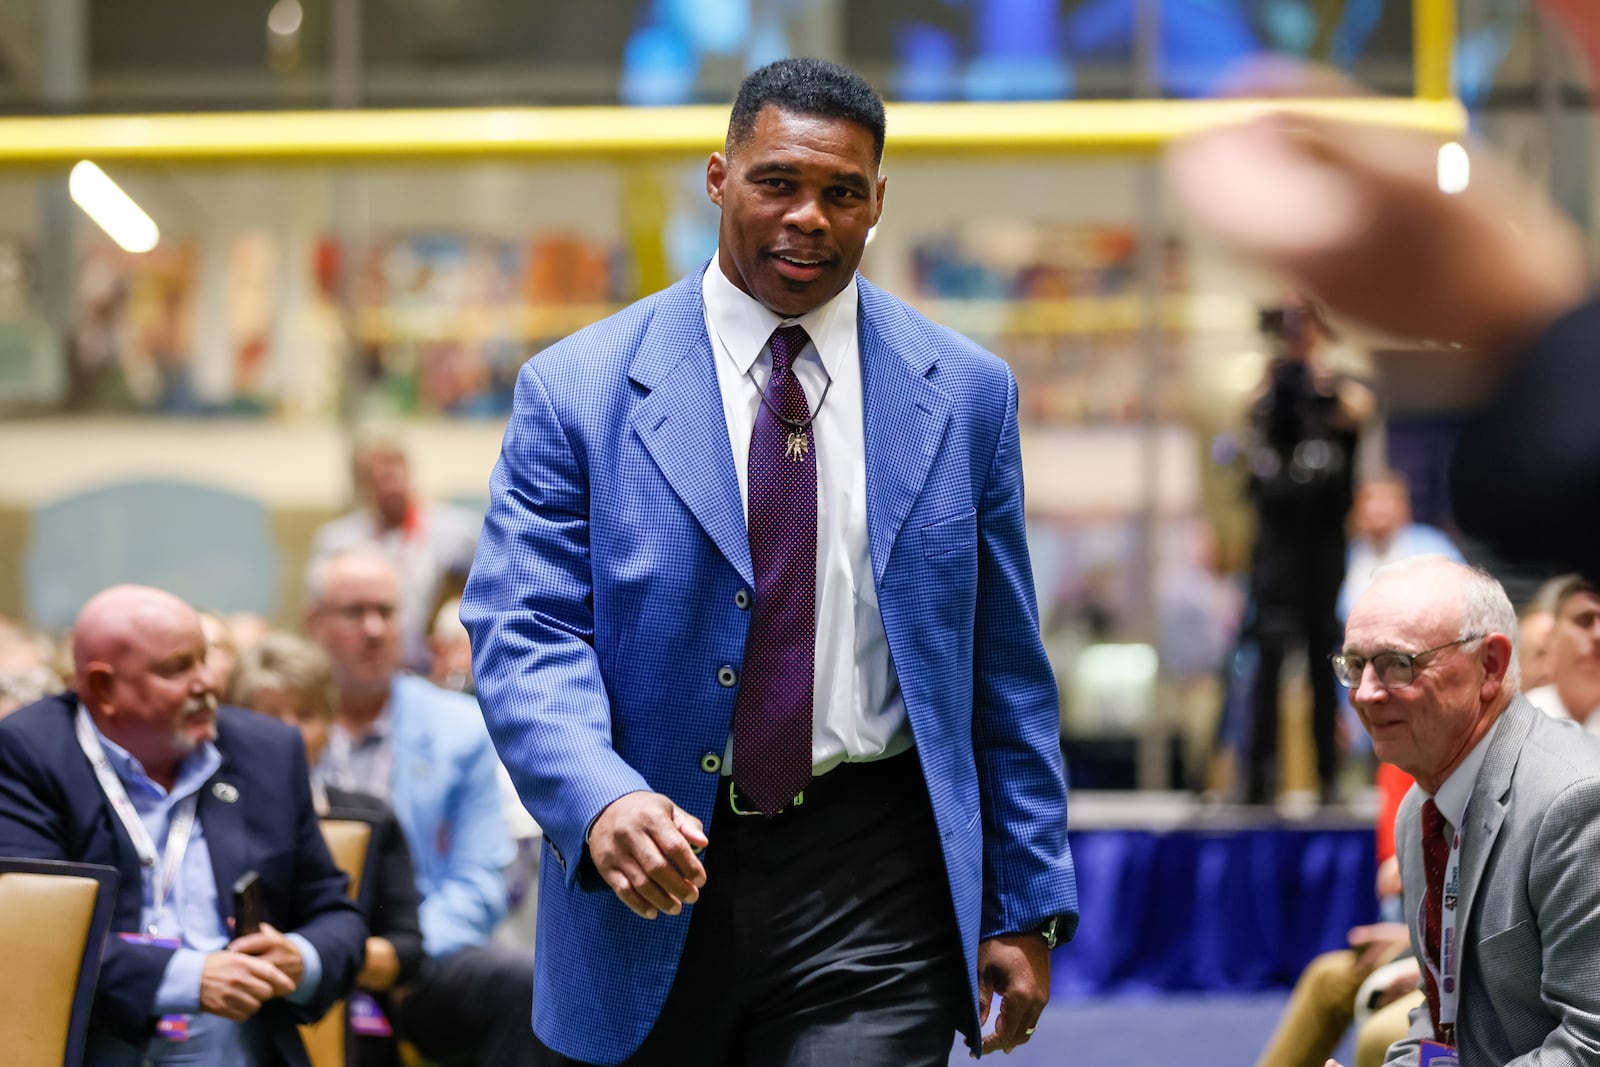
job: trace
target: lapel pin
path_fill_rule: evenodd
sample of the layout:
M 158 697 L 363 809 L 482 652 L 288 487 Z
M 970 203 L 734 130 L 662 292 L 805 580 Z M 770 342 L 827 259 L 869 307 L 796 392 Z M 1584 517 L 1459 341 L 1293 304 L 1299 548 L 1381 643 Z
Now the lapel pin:
M 233 804 L 239 799 L 239 790 L 231 783 L 219 781 L 212 786 L 212 795 L 222 803 Z

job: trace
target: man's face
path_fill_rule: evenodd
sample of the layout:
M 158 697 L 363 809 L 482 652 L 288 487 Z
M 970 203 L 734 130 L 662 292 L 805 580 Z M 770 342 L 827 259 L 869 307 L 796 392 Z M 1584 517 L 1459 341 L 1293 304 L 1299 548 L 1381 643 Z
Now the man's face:
M 1410 521 L 1409 502 L 1405 488 L 1389 482 L 1377 482 L 1361 488 L 1356 502 L 1356 527 L 1360 535 L 1379 542 L 1386 542 Z
M 1555 625 L 1555 615 L 1547 610 L 1529 612 L 1519 623 L 1518 648 L 1521 683 L 1524 690 L 1530 690 L 1547 684 L 1551 680 L 1552 638 Z
M 707 187 L 710 200 L 722 209 L 719 237 L 719 265 L 731 282 L 778 315 L 794 318 L 818 307 L 845 288 L 860 262 L 868 233 L 881 216 L 886 179 L 878 177 L 871 131 L 851 121 L 792 113 L 768 104 L 758 115 L 752 135 L 734 147 L 731 159 L 715 153 L 708 164 Z
M 377 448 L 359 453 L 354 463 L 357 480 L 357 490 L 360 498 L 380 514 L 386 524 L 394 526 L 403 522 L 410 500 L 409 474 L 407 458 L 401 453 L 387 448 Z
M 326 716 L 305 693 L 286 688 L 261 689 L 252 701 L 254 710 L 297 728 L 301 732 L 307 753 L 308 765 L 316 766 L 327 743 L 329 722 Z
M 307 622 L 308 633 L 332 658 L 342 686 L 372 689 L 388 686 L 400 663 L 400 642 L 397 618 L 398 586 L 393 570 L 380 558 L 350 555 L 327 564 L 320 601 L 312 609 Z
M 1414 661 L 1412 684 L 1393 690 L 1383 687 L 1370 661 L 1350 698 L 1371 738 L 1375 755 L 1435 787 L 1476 741 L 1475 724 L 1487 715 L 1482 643 L 1472 642 L 1442 648 Z M 1459 599 L 1433 594 L 1402 578 L 1376 583 L 1356 603 L 1346 628 L 1343 652 L 1371 659 L 1385 650 L 1416 654 L 1455 641 L 1459 635 Z
M 214 680 L 219 690 L 226 690 L 238 661 L 238 655 L 231 635 L 222 621 L 211 614 L 201 614 L 200 618 L 203 632 L 207 642 L 207 664 L 211 669 Z
M 1560 607 L 1552 634 L 1553 676 L 1559 685 L 1586 683 L 1585 688 L 1592 690 L 1600 676 L 1600 597 L 1588 592 L 1578 592 L 1567 597 Z M 1587 708 L 1571 709 L 1577 714 Z
M 207 665 L 207 644 L 197 613 L 177 605 L 164 605 L 141 612 L 125 643 L 113 660 L 93 666 L 90 678 L 105 734 L 137 758 L 149 769 L 169 767 L 185 758 L 201 744 L 216 738 L 217 691 L 213 673 Z

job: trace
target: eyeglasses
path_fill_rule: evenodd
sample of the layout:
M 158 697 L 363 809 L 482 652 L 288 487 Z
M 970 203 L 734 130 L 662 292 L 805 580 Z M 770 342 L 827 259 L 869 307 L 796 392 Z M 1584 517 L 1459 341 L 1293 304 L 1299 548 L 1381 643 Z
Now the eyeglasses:
M 350 623 L 363 623 L 369 614 L 377 614 L 382 621 L 388 622 L 395 616 L 397 609 L 393 603 L 373 602 L 356 602 L 348 604 L 327 604 L 322 606 L 321 610 L 343 621 Z
M 1369 659 L 1355 654 L 1337 653 L 1330 657 L 1335 676 L 1342 686 L 1352 689 L 1359 688 L 1366 666 L 1370 662 L 1373 666 L 1380 684 L 1387 690 L 1402 689 L 1412 684 L 1415 678 L 1417 661 L 1439 651 L 1481 639 L 1486 634 L 1476 634 L 1415 653 L 1392 651 L 1379 652 Z

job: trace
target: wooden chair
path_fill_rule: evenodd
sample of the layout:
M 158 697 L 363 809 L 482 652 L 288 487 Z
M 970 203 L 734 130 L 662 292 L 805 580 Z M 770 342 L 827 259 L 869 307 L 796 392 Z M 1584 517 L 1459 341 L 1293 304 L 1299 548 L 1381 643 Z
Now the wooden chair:
M 0 958 L 10 963 L 0 971 L 0 1044 L 7 1067 L 79 1067 L 85 1051 L 89 1017 L 119 882 L 118 872 L 109 866 L 0 857 Z
M 324 818 L 320 823 L 323 835 L 335 864 L 349 876 L 348 894 L 352 900 L 358 900 L 362 879 L 374 842 L 373 827 L 368 823 L 357 820 Z M 335 1003 L 319 1021 L 298 1028 L 313 1067 L 344 1067 L 347 1059 L 347 1044 L 345 1003 L 341 1000 Z

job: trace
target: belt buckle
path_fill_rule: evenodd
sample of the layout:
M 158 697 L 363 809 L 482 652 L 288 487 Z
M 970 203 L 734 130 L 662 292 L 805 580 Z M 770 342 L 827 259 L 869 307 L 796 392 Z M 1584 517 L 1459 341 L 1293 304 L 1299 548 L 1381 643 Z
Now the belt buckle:
M 744 809 L 740 807 L 737 787 L 734 781 L 730 776 L 729 783 L 729 802 L 730 810 L 737 816 L 759 816 L 765 814 L 758 809 Z M 778 814 L 803 805 L 805 794 L 803 790 L 793 798 L 790 803 L 781 808 Z

